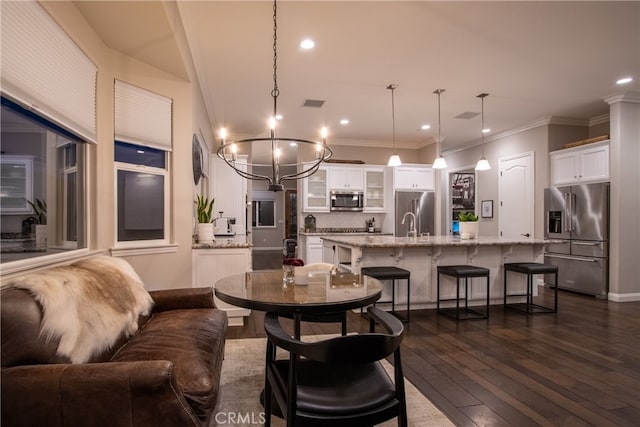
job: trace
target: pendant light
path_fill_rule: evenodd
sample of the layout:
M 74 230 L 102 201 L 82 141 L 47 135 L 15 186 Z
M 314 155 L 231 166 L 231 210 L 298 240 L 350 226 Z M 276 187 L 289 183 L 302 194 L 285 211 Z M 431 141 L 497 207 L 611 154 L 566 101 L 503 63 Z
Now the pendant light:
M 440 99 L 441 95 L 446 89 L 436 89 L 433 93 L 438 95 L 438 140 L 436 141 L 436 145 L 437 155 L 432 166 L 435 169 L 443 169 L 447 167 L 446 161 L 441 153 L 441 144 L 442 140 L 441 135 L 441 110 Z
M 396 84 L 390 84 L 385 88 L 391 90 L 391 96 L 392 126 L 393 148 L 393 153 L 390 157 L 388 162 L 388 166 L 400 166 L 402 163 L 400 158 L 396 151 L 395 138 L 395 111 L 394 92 L 398 85 Z
M 333 154 L 326 142 L 327 131 L 324 127 L 321 132 L 321 142 L 311 141 L 299 138 L 284 138 L 276 135 L 277 99 L 280 93 L 278 86 L 277 75 L 277 2 L 273 1 L 273 88 L 270 93 L 273 100 L 273 114 L 269 123 L 269 137 L 261 138 L 252 138 L 235 141 L 226 141 L 226 131 L 221 131 L 221 143 L 217 151 L 217 156 L 244 178 L 255 180 L 264 180 L 268 182 L 268 190 L 273 191 L 280 191 L 284 190 L 283 180 L 295 180 L 309 177 L 317 171 L 321 163 L 329 159 Z M 296 152 L 296 161 L 285 159 L 283 150 L 290 145 L 297 147 L 301 144 L 312 145 L 315 149 L 315 157 L 313 161 L 307 162 L 298 161 Z M 237 154 L 240 146 L 246 146 L 244 153 L 266 145 L 270 152 L 269 161 L 260 162 L 252 159 L 250 163 L 238 161 Z M 262 175 L 258 172 L 266 169 L 271 170 L 271 175 Z M 281 168 L 283 166 L 295 172 L 289 173 L 282 173 Z
M 475 170 L 479 171 L 483 171 L 491 169 L 491 167 L 488 161 L 484 155 L 484 135 L 486 131 L 484 127 L 484 98 L 488 96 L 488 93 L 482 93 L 476 96 L 481 98 L 482 107 L 481 120 L 481 142 L 482 156 L 476 165 Z

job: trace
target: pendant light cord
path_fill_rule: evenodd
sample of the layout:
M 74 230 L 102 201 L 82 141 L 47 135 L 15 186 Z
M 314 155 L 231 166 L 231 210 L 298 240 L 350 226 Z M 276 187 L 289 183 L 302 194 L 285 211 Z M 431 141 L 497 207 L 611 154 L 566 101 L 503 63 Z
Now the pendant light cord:
M 445 89 L 437 89 L 432 93 L 436 93 L 438 96 L 438 131 L 437 152 L 437 156 L 438 158 L 441 154 L 441 93 L 445 91 Z
M 392 130 L 393 146 L 394 154 L 396 154 L 396 136 L 395 115 L 395 107 L 394 94 L 395 88 L 392 88 L 391 92 L 392 98 Z
M 482 153 L 482 157 L 484 157 L 484 97 L 482 97 L 481 100 L 481 139 Z
M 387 89 L 391 90 L 391 97 L 392 103 L 391 107 L 392 115 L 392 132 L 393 150 L 393 154 L 397 154 L 395 141 L 396 137 L 395 114 L 395 100 L 394 95 L 395 89 L 399 86 L 396 84 L 388 84 Z
M 485 130 L 484 123 L 484 98 L 490 94 L 487 93 L 482 93 L 476 96 L 481 99 L 481 148 L 482 156 L 484 159 L 484 128 Z
M 273 88 L 271 92 L 271 96 L 273 97 L 273 118 L 275 119 L 277 112 L 277 98 L 279 95 L 279 90 L 277 80 L 277 2 L 274 0 L 273 9 Z

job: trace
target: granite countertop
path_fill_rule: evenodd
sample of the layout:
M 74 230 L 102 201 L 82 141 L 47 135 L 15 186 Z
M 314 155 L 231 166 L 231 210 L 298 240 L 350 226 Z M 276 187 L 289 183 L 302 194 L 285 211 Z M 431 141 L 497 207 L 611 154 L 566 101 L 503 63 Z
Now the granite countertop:
M 510 239 L 494 237 L 480 237 L 476 239 L 460 239 L 459 237 L 447 236 L 436 236 L 412 238 L 406 237 L 382 236 L 338 236 L 332 235 L 322 238 L 325 240 L 354 247 L 373 248 L 393 248 L 416 247 L 451 246 L 489 246 L 512 245 L 526 245 L 556 243 L 556 240 L 532 239 Z
M 246 236 L 242 235 L 243 236 L 227 237 L 216 237 L 214 242 L 210 244 L 200 243 L 192 243 L 192 249 L 215 249 L 238 248 L 249 248 L 253 247 L 253 244 L 248 242 Z
M 368 232 L 366 228 L 318 228 L 314 231 L 304 231 L 304 229 L 300 229 L 299 232 L 300 235 L 311 236 L 334 236 L 338 235 L 349 236 L 373 236 L 388 235 L 392 235 L 392 233 L 382 233 L 380 229 L 377 229 L 373 232 Z

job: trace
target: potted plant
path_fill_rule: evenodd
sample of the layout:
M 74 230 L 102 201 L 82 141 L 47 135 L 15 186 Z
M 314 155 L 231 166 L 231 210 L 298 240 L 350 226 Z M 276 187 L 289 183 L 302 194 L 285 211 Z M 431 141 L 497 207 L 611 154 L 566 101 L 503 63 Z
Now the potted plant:
M 212 211 L 215 199 L 213 197 L 210 201 L 208 198 L 197 195 L 197 199 L 195 200 L 198 225 L 198 243 L 212 243 L 214 239 L 214 233 L 212 219 Z
M 474 212 L 461 212 L 458 217 L 460 224 L 460 235 L 462 239 L 474 239 L 478 237 L 479 226 L 478 217 Z
M 46 247 L 47 241 L 47 229 L 46 225 L 47 221 L 47 205 L 45 200 L 39 199 L 35 199 L 34 203 L 33 201 L 27 201 L 33 210 L 35 217 L 36 222 L 35 225 L 35 231 L 36 247 Z

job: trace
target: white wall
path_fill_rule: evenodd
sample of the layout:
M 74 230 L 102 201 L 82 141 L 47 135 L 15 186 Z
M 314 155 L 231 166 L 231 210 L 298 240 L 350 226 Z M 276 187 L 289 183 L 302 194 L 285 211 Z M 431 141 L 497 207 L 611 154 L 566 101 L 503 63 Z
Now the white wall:
M 71 2 L 41 2 L 43 6 L 98 67 L 97 98 L 97 114 L 98 144 L 89 147 L 88 218 L 90 249 L 112 249 L 115 242 L 115 187 L 113 153 L 113 89 L 114 79 L 122 80 L 173 99 L 173 150 L 171 154 L 170 173 L 171 198 L 170 203 L 170 241 L 177 246 L 165 252 L 145 255 L 125 256 L 140 275 L 148 289 L 161 289 L 191 286 L 191 259 L 193 200 L 193 181 L 191 169 L 191 140 L 195 117 L 191 83 L 133 59 L 106 47 Z

